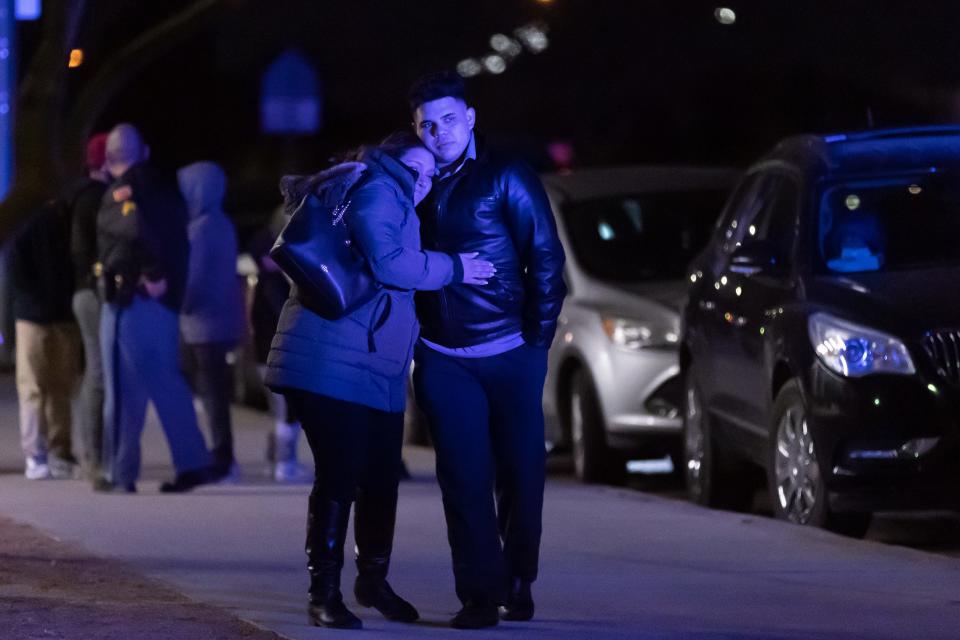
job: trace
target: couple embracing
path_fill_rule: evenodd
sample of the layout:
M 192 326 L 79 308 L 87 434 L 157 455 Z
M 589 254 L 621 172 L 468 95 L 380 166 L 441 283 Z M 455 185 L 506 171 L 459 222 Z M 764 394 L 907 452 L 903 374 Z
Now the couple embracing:
M 530 585 L 537 577 L 545 472 L 542 397 L 548 351 L 566 290 L 563 280 L 564 255 L 547 198 L 536 174 L 521 161 L 488 149 L 474 131 L 475 113 L 466 101 L 463 80 L 453 72 L 426 75 L 413 85 L 408 96 L 416 133 L 399 132 L 363 154 L 364 171 L 351 189 L 345 216 L 355 242 L 383 289 L 373 301 L 339 320 L 326 320 L 303 305 L 294 289 L 283 310 L 269 356 L 267 383 L 285 394 L 301 422 L 315 459 L 316 475 L 309 501 L 306 549 L 310 579 L 310 621 L 317 626 L 360 628 L 361 622 L 342 602 L 340 580 L 350 509 L 354 501 L 357 578 L 353 590 L 359 605 L 374 608 L 393 621 L 412 622 L 420 617 L 416 609 L 393 591 L 387 579 L 395 523 L 408 367 L 413 357 L 415 395 L 428 420 L 436 454 L 458 598 L 463 605 L 450 624 L 465 629 L 493 626 L 501 619 L 529 620 L 535 611 Z M 294 187 L 286 194 L 290 202 L 303 197 Z

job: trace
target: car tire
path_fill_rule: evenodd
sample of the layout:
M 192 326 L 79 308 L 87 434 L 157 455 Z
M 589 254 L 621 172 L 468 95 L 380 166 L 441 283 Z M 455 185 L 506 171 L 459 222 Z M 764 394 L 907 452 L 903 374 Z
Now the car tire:
M 604 483 L 621 484 L 625 479 L 625 460 L 614 452 L 610 451 L 606 443 L 604 422 L 596 391 L 588 373 L 583 369 L 579 369 L 572 374 L 567 412 L 568 425 L 575 475 L 584 483 Z
M 770 437 L 767 470 L 769 491 L 775 517 L 798 524 L 819 527 L 852 537 L 862 537 L 870 526 L 871 513 L 833 513 L 829 507 L 826 486 L 816 453 L 816 444 L 812 433 L 807 427 L 806 410 L 798 380 L 794 379 L 787 382 L 778 393 L 773 406 L 773 422 Z
M 738 511 L 747 511 L 751 507 L 754 490 L 749 469 L 718 445 L 710 424 L 709 413 L 706 409 L 694 367 L 690 365 L 687 369 L 684 378 L 682 455 L 681 460 L 682 472 L 689 500 L 702 506 Z

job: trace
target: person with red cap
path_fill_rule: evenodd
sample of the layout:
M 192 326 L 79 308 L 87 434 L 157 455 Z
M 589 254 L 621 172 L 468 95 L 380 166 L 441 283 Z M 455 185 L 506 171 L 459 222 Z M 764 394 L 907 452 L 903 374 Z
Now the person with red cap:
M 96 340 L 100 304 L 93 290 L 92 266 L 96 258 L 95 218 L 106 186 L 105 163 L 105 135 L 90 139 L 86 151 L 87 176 L 57 197 L 47 201 L 19 230 L 11 243 L 10 278 L 16 327 L 16 376 L 22 449 L 25 457 L 25 476 L 32 480 L 74 477 L 77 461 L 73 454 L 71 400 L 80 371 L 82 341 L 87 344 L 87 372 L 81 404 L 82 410 L 81 430 L 88 466 L 99 462 L 99 445 L 95 439 L 100 423 L 101 402 L 97 402 L 96 394 L 98 386 L 102 397 L 98 351 L 94 343 L 91 356 L 90 338 Z
M 101 302 L 96 292 L 97 279 L 95 271 L 97 260 L 97 213 L 110 178 L 106 170 L 106 147 L 107 133 L 96 133 L 87 142 L 85 158 L 86 174 L 74 187 L 70 210 L 71 224 L 70 250 L 74 275 L 73 312 L 81 333 L 85 365 L 79 395 L 79 433 L 83 447 L 83 463 L 88 477 L 92 482 L 99 477 L 103 460 L 102 446 L 104 385 L 99 336 Z

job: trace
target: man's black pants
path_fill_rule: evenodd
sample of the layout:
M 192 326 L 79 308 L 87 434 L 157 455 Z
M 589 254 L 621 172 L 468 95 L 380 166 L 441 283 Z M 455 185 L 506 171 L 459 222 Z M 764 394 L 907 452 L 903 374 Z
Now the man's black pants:
M 544 423 L 542 397 L 548 350 L 524 345 L 498 356 L 479 358 L 449 357 L 418 343 L 414 379 L 417 402 L 428 418 L 437 458 L 437 474 L 442 492 L 458 598 L 463 602 L 470 600 L 504 602 L 510 578 L 532 582 L 537 577 L 545 474 Z

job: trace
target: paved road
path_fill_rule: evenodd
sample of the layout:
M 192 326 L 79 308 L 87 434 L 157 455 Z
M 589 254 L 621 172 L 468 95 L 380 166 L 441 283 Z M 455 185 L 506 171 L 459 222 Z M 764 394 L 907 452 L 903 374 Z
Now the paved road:
M 469 637 L 580 638 L 786 639 L 813 638 L 960 638 L 960 560 L 901 547 L 844 539 L 824 532 L 793 527 L 761 517 L 706 511 L 683 502 L 636 491 L 581 486 L 561 476 L 550 479 L 547 490 L 542 578 L 536 583 L 537 619 L 531 623 L 502 624 L 498 629 L 468 633 Z M 167 475 L 169 458 L 155 421 L 148 425 L 145 440 L 146 477 L 139 495 L 97 495 L 80 481 L 28 482 L 20 474 L 15 406 L 9 377 L 0 381 L 0 512 L 104 555 L 121 558 L 189 595 L 296 640 L 356 635 L 307 627 L 304 612 L 306 582 L 302 544 L 307 486 L 277 486 L 263 476 L 262 450 L 269 419 L 254 411 L 235 409 L 238 453 L 246 479 L 239 485 L 207 487 L 186 496 L 156 494 L 158 481 Z M 403 485 L 392 579 L 396 588 L 418 606 L 425 621 L 413 627 L 386 622 L 367 610 L 359 611 L 365 625 L 364 638 L 445 638 L 462 636 L 444 625 L 458 606 L 453 593 L 438 490 L 432 478 L 430 451 L 411 447 L 405 452 L 416 479 Z M 345 570 L 345 583 L 352 583 L 353 567 Z

